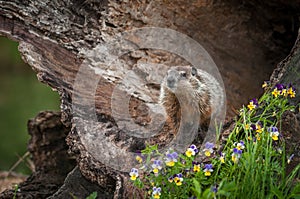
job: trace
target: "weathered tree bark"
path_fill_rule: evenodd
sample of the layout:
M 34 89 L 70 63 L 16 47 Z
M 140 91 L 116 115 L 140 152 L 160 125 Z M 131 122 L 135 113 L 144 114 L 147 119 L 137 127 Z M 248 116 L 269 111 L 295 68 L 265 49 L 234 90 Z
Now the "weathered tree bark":
M 98 193 L 103 198 L 130 198 L 134 193 L 138 198 L 141 194 L 134 190 L 127 181 L 127 174 L 121 169 L 112 168 L 112 165 L 131 165 L 131 153 L 143 148 L 146 142 L 157 143 L 161 146 L 166 146 L 176 133 L 168 121 L 163 125 L 160 135 L 152 137 L 144 134 L 135 137 L 128 133 L 128 128 L 140 127 L 147 130 L 147 125 L 160 127 L 160 111 L 155 107 L 159 93 L 159 84 L 156 78 L 162 78 L 167 68 L 171 66 L 189 64 L 181 57 L 168 52 L 151 48 L 145 48 L 137 35 L 124 35 L 126 43 L 112 43 L 121 51 L 114 55 L 113 49 L 105 49 L 117 35 L 135 28 L 152 27 L 169 28 L 189 36 L 202 45 L 214 59 L 223 79 L 227 96 L 227 112 L 230 118 L 234 113 L 232 109 L 237 109 L 251 98 L 259 96 L 261 92 L 259 88 L 263 80 L 269 79 L 275 64 L 284 59 L 273 73 L 271 78 L 272 82 L 293 82 L 298 89 L 300 85 L 299 42 L 300 36 L 297 32 L 299 27 L 300 1 L 271 1 L 267 2 L 253 1 L 238 2 L 233 0 L 226 2 L 196 0 L 192 1 L 119 1 L 115 0 L 101 1 L 92 0 L 68 1 L 12 1 L 0 1 L 0 34 L 19 42 L 19 49 L 23 58 L 36 72 L 39 80 L 57 90 L 61 98 L 61 120 L 69 131 L 67 142 L 70 154 L 76 157 L 78 168 L 85 178 L 99 185 Z M 52 188 L 40 188 L 45 194 L 32 192 L 32 197 L 40 197 L 65 198 L 68 192 L 73 192 L 72 184 L 83 177 L 75 170 L 69 174 L 62 187 L 62 178 Z M 296 136 L 299 131 L 299 115 L 293 114 L 286 118 L 287 130 L 293 121 L 295 125 L 290 132 L 295 148 L 299 147 L 299 140 Z M 116 118 L 125 116 L 119 112 L 127 112 L 133 122 L 132 126 L 120 125 Z M 145 85 L 137 78 L 142 76 L 155 82 Z M 68 166 L 59 177 L 65 178 L 72 166 Z M 93 189 L 93 184 L 83 194 L 73 193 L 83 198 L 87 192 Z M 58 161 L 55 156 L 46 156 L 48 161 Z M 2 193 L 1 197 L 11 196 L 12 191 Z M 155 77 L 151 75 L 151 70 L 157 70 Z M 157 116 L 157 120 L 151 120 L 151 115 Z M 44 160 L 37 156 L 36 163 Z M 123 104 L 117 99 L 126 99 Z M 294 102 L 300 102 L 299 95 Z M 111 65 L 102 64 L 114 61 Z M 30 151 L 35 154 L 39 149 Z M 62 125 L 58 122 L 54 127 Z M 38 181 L 42 186 L 44 181 Z M 296 40 L 294 48 L 290 50 Z M 66 131 L 60 132 L 64 136 Z M 47 178 L 43 172 L 41 176 Z

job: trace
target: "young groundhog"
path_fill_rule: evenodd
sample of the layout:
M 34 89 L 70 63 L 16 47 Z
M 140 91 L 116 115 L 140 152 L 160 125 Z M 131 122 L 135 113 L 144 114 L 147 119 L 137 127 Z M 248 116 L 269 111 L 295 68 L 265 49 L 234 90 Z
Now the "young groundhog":
M 173 128 L 178 129 L 181 119 L 185 119 L 185 121 L 194 121 L 194 118 L 187 118 L 194 116 L 189 116 L 188 112 L 192 113 L 196 112 L 199 117 L 199 127 L 204 125 L 208 126 L 210 119 L 217 115 L 218 109 L 222 108 L 224 99 L 223 90 L 217 80 L 213 76 L 206 72 L 197 68 L 189 66 L 176 66 L 169 69 L 161 85 L 159 102 L 164 106 L 167 115 L 167 119 L 174 125 Z M 185 110 L 185 118 L 181 118 L 182 110 Z

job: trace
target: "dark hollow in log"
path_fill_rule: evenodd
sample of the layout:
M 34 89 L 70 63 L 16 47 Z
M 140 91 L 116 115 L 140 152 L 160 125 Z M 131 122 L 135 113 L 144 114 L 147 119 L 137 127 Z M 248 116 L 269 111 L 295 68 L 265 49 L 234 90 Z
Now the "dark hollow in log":
M 160 112 L 156 106 L 159 93 L 159 81 L 170 66 L 189 64 L 189 60 L 165 50 L 142 47 L 144 43 L 134 36 L 127 38 L 127 43 L 114 43 L 122 47 L 118 53 L 104 47 L 117 35 L 135 28 L 152 27 L 168 28 L 184 34 L 201 44 L 215 61 L 225 85 L 227 98 L 227 112 L 229 117 L 235 114 L 233 110 L 247 103 L 250 98 L 259 96 L 262 91 L 259 89 L 262 82 L 268 79 L 277 63 L 286 57 L 298 36 L 300 1 L 274 1 L 262 2 L 254 0 L 241 2 L 233 0 L 225 2 L 199 0 L 188 2 L 180 0 L 170 1 L 118 1 L 114 0 L 102 1 L 87 0 L 43 1 L 36 2 L 12 0 L 13 1 L 0 1 L 0 33 L 20 42 L 19 49 L 25 61 L 35 70 L 40 81 L 49 85 L 60 93 L 61 99 L 62 123 L 72 128 L 67 138 L 70 153 L 76 157 L 78 167 L 84 176 L 119 197 L 128 194 L 131 187 L 126 185 L 126 174 L 113 169 L 111 165 L 131 164 L 129 152 L 133 152 L 144 147 L 146 142 L 157 143 L 163 147 L 177 134 L 167 120 L 159 136 L 148 139 L 141 136 L 132 136 L 124 124 L 121 129 L 115 117 L 124 106 L 127 110 L 132 126 L 142 130 L 151 125 L 159 126 L 153 118 L 160 120 Z M 281 63 L 273 74 L 271 81 L 293 81 L 299 86 L 298 75 L 290 76 L 293 70 L 299 70 L 298 51 L 297 43 L 290 56 Z M 152 80 L 152 84 L 142 84 L 138 77 Z M 120 99 L 117 103 L 117 111 L 112 106 L 113 99 Z M 155 76 L 150 72 L 156 70 Z M 109 65 L 106 63 L 116 60 Z M 127 49 L 126 53 L 121 53 Z M 299 102 L 299 98 L 294 99 Z

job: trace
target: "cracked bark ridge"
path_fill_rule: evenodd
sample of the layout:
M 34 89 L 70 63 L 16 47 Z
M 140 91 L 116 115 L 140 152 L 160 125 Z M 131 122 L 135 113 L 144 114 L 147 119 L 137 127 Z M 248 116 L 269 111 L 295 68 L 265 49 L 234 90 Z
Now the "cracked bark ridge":
M 98 184 L 94 184 L 90 182 L 90 181 L 83 177 L 78 167 L 75 167 L 67 176 L 64 182 L 64 184 L 60 187 L 58 191 L 48 198 L 49 199 L 62 199 L 71 198 L 74 196 L 78 198 L 85 198 L 94 192 L 97 192 L 97 198 L 106 199 L 112 199 L 114 194 L 105 192 L 106 191 L 100 188 L 99 188 Z

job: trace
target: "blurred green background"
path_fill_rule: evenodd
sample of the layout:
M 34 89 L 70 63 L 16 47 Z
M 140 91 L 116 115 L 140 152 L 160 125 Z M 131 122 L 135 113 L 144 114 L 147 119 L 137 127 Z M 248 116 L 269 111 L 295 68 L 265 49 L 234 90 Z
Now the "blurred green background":
M 29 136 L 27 132 L 27 120 L 34 117 L 41 111 L 46 110 L 59 110 L 59 97 L 57 92 L 52 91 L 50 87 L 43 84 L 37 80 L 36 75 L 30 67 L 24 63 L 17 49 L 18 43 L 4 37 L 0 37 L 0 114 L 0 170 L 9 170 L 19 159 L 22 156 L 26 153 Z M 14 171 L 23 173 L 24 174 L 29 174 L 30 170 L 25 161 L 22 161 Z

